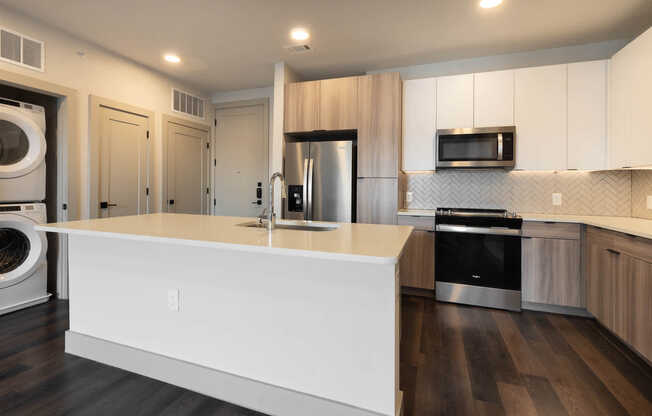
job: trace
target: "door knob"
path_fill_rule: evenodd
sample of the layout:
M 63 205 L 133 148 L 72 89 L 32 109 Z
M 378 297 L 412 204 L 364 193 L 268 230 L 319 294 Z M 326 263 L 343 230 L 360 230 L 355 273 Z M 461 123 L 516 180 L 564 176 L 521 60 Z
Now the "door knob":
M 170 199 L 169 201 L 169 205 L 174 205 L 174 201 L 175 203 L 174 199 Z

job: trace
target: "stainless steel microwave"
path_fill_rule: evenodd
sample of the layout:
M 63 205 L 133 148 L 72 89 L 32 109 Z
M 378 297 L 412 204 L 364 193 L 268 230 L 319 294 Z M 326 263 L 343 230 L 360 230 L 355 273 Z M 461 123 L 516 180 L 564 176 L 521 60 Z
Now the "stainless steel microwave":
M 513 168 L 515 164 L 515 126 L 506 126 L 504 127 L 445 129 L 437 130 L 436 143 L 436 168 Z

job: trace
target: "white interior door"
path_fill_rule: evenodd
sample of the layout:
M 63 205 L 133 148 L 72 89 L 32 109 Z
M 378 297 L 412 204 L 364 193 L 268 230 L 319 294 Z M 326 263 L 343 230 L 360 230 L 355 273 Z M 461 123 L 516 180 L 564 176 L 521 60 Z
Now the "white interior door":
M 210 153 L 208 148 L 209 140 L 208 129 L 204 130 L 193 128 L 169 121 L 167 127 L 167 208 L 168 212 L 192 214 L 207 214 L 209 210 L 209 171 Z
M 215 215 L 252 217 L 260 214 L 267 203 L 268 151 L 267 121 L 264 104 L 258 104 L 239 107 L 216 109 L 217 126 L 216 131 L 215 156 L 216 160 L 215 175 Z M 262 191 L 259 199 L 257 193 L 258 182 L 262 184 Z
M 147 144 L 148 118 L 101 106 L 100 169 L 100 176 L 99 180 L 100 198 L 99 217 L 109 217 L 145 214 L 148 210 L 148 197 L 147 193 L 148 179 L 148 148 Z

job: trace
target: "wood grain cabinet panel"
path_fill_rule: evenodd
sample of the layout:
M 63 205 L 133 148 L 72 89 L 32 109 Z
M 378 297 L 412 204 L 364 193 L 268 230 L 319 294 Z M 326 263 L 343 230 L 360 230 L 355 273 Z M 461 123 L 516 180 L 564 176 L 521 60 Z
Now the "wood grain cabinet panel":
M 384 73 L 358 77 L 358 177 L 394 178 L 398 176 L 398 165 L 401 158 L 401 96 L 402 88 L 399 73 Z
M 384 224 L 396 224 L 396 217 L 398 202 L 398 189 L 397 178 L 359 178 L 357 181 L 357 223 Z
M 320 93 L 321 81 L 310 81 L 287 84 L 285 88 L 285 96 L 284 103 L 285 107 L 284 116 L 284 132 L 305 132 L 319 129 L 319 115 Z
M 572 307 L 583 307 L 582 302 L 583 284 L 580 271 L 580 240 L 575 240 L 548 238 L 523 238 L 522 243 L 522 271 L 523 297 L 524 301 L 529 302 Z
M 587 265 L 587 310 L 599 321 L 608 328 L 613 328 L 613 283 L 618 267 L 618 260 L 616 255 L 612 252 L 608 251 L 605 246 L 589 240 Z
M 414 230 L 409 239 L 400 260 L 400 268 L 401 286 L 405 286 L 422 289 L 434 290 L 435 276 L 434 265 L 435 257 L 434 245 L 435 243 L 435 235 L 434 231 L 428 231 Z
M 652 264 L 625 254 L 619 254 L 618 259 L 618 273 L 613 282 L 613 331 L 648 359 L 652 361 Z
M 345 78 L 330 79 L 321 81 L 319 103 L 319 130 L 350 130 L 357 129 L 358 125 L 358 114 L 357 110 L 358 102 L 358 81 L 357 77 L 349 77 Z

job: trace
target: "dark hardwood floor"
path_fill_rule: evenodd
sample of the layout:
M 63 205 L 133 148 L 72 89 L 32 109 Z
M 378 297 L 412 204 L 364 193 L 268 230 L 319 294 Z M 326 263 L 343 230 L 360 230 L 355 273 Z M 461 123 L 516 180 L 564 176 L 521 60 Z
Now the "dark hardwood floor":
M 532 312 L 514 313 L 440 303 L 427 299 L 405 296 L 402 304 L 401 387 L 405 392 L 405 415 L 471 415 L 494 414 L 521 415 L 652 415 L 652 377 L 650 368 L 592 320 Z M 46 304 L 0 317 L 0 415 L 261 415 L 255 412 L 154 380 L 63 353 L 64 332 L 68 327 L 68 306 L 66 302 L 53 301 Z
M 652 369 L 593 320 L 589 319 L 526 311 L 519 313 L 441 303 L 414 297 L 402 297 L 401 386 L 405 393 L 406 415 L 652 415 Z

